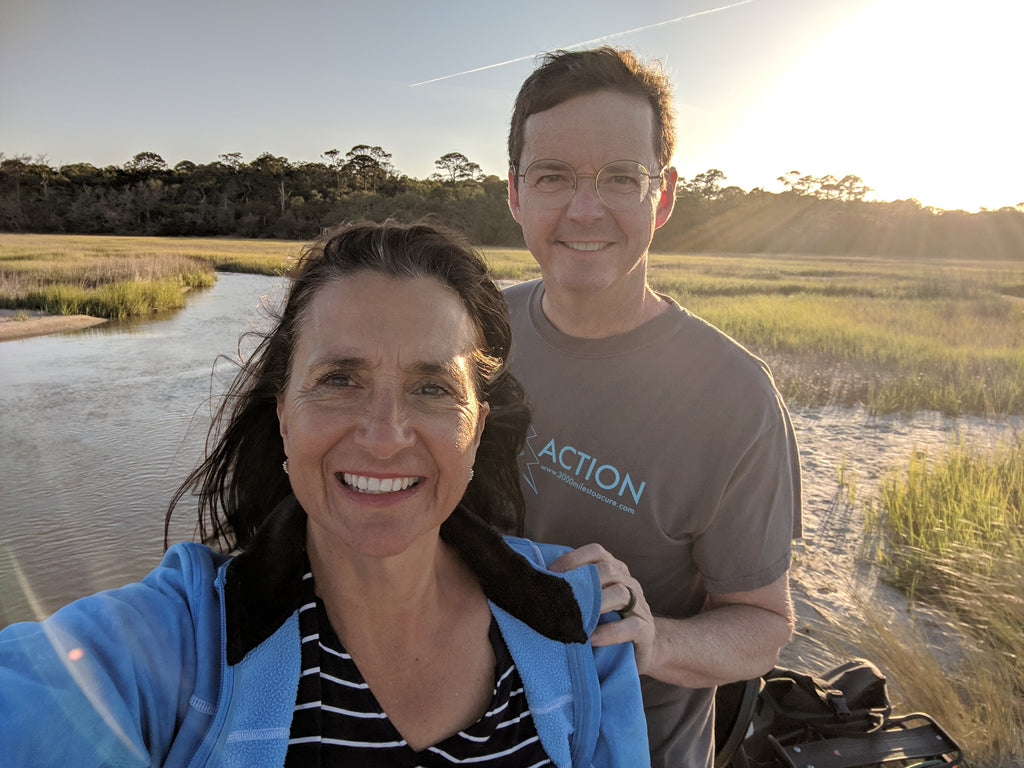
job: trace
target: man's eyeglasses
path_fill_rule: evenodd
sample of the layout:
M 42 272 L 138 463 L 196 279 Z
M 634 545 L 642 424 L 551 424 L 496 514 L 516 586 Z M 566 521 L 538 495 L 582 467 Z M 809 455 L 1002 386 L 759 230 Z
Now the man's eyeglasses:
M 539 159 L 532 162 L 523 173 L 515 173 L 536 196 L 536 202 L 544 208 L 558 208 L 568 203 L 577 189 L 579 178 L 593 178 L 597 196 L 607 208 L 615 210 L 628 210 L 637 206 L 649 196 L 653 180 L 659 180 L 659 184 L 665 169 L 658 174 L 650 174 L 645 166 L 635 161 L 614 161 L 605 165 L 593 176 L 578 176 L 573 168 L 561 160 Z

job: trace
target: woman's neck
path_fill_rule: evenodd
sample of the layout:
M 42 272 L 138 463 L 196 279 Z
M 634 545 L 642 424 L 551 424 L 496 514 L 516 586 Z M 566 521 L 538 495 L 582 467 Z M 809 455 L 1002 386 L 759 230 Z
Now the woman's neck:
M 378 631 L 387 625 L 415 624 L 425 617 L 437 616 L 441 608 L 442 596 L 458 582 L 461 561 L 437 536 L 399 554 L 387 557 L 366 557 L 343 549 L 326 546 L 316 537 L 308 536 L 307 550 L 318 596 L 322 599 L 340 637 L 343 625 L 351 624 L 361 627 L 377 626 Z
M 361 559 L 328 556 L 313 542 L 306 543 L 318 595 L 324 603 L 331 625 L 392 723 L 414 749 L 421 750 L 471 724 L 485 712 L 494 686 L 494 654 L 488 638 L 491 612 L 479 582 L 458 555 L 438 537 L 433 547 L 421 547 L 393 558 Z

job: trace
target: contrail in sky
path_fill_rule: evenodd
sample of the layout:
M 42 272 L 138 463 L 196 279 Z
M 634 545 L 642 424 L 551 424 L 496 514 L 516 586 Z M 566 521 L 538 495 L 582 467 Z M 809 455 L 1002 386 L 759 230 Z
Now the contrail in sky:
M 563 51 L 586 46 L 634 33 L 672 24 L 702 16 L 719 12 L 754 2 L 754 0 L 738 0 L 740 1 L 723 6 L 698 12 L 661 22 L 612 34 L 562 47 Z M 488 65 L 411 84 L 410 87 L 416 87 L 486 70 L 496 68 L 534 58 L 538 54 L 532 54 L 497 63 Z

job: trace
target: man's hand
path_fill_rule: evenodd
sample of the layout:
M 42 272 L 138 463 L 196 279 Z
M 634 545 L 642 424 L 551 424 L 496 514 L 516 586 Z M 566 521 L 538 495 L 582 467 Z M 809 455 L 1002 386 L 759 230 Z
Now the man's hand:
M 621 621 L 601 624 L 595 629 L 590 638 L 593 646 L 597 647 L 633 641 L 638 671 L 644 675 L 653 661 L 656 636 L 654 619 L 641 586 L 630 574 L 626 565 L 614 557 L 598 544 L 592 543 L 576 549 L 563 555 L 551 563 L 550 569 L 557 572 L 565 572 L 589 564 L 597 566 L 602 586 L 602 599 L 601 612 L 623 611 L 635 596 L 635 603 L 628 613 L 623 613 Z
M 588 564 L 597 566 L 602 586 L 602 612 L 620 611 L 629 604 L 631 590 L 637 599 L 635 605 L 621 621 L 600 624 L 590 637 L 594 647 L 633 641 L 638 672 L 675 685 L 697 688 L 707 687 L 759 676 L 772 668 L 792 629 L 793 611 L 789 596 L 787 572 L 770 585 L 744 592 L 709 594 L 704 611 L 690 618 L 676 619 L 653 616 L 640 585 L 630 574 L 626 565 L 597 544 L 588 544 L 565 554 L 551 563 L 551 570 L 562 572 Z

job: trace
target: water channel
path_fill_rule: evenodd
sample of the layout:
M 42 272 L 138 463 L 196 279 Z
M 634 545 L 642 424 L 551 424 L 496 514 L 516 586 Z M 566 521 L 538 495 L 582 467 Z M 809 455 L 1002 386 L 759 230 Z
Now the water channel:
M 277 303 L 283 294 L 284 279 L 221 273 L 214 287 L 192 296 L 186 309 L 169 316 L 135 323 L 110 323 L 79 331 L 0 343 L 0 628 L 13 621 L 42 617 L 74 598 L 141 578 L 159 561 L 163 548 L 164 513 L 173 491 L 201 457 L 212 408 L 236 369 L 218 356 L 238 359 L 240 335 L 266 325 L 265 305 Z M 809 540 L 827 538 L 833 547 L 849 549 L 859 532 L 855 521 L 834 519 L 837 471 L 840 465 L 868 491 L 885 468 L 905 461 L 912 449 L 942 449 L 956 433 L 993 440 L 1022 425 L 1020 420 L 948 419 L 934 413 L 877 419 L 856 408 L 792 409 L 805 475 L 805 532 Z M 180 508 L 171 531 L 171 541 L 192 539 L 194 522 L 187 507 Z
M 186 310 L 142 323 L 110 323 L 74 332 L 0 343 L 0 620 L 0 624 L 49 613 L 73 598 L 140 578 L 158 562 L 163 550 L 163 516 L 172 493 L 201 457 L 215 396 L 225 388 L 235 369 L 217 356 L 238 357 L 240 334 L 265 326 L 264 302 L 278 300 L 284 291 L 283 278 L 221 273 L 215 285 L 191 297 Z M 193 524 L 183 507 L 172 531 L 173 540 L 191 539 Z

